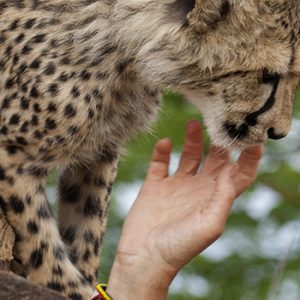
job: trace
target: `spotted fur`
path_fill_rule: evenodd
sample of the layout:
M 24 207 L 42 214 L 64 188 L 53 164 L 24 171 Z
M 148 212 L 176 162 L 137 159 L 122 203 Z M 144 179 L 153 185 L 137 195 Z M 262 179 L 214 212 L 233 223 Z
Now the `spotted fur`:
M 286 135 L 290 125 L 293 97 L 300 69 L 299 53 L 300 4 L 295 0 L 96 0 L 1 0 L 0 8 L 0 203 L 17 236 L 15 252 L 25 268 L 28 278 L 67 295 L 72 299 L 89 299 L 96 281 L 99 260 L 98 253 L 105 227 L 108 201 L 116 173 L 118 161 L 124 142 L 140 130 L 148 128 L 153 121 L 159 108 L 161 92 L 168 87 L 185 94 L 203 113 L 213 141 L 222 146 L 243 147 Z M 48 204 L 45 192 L 45 179 L 50 169 L 61 168 L 59 188 L 59 206 L 58 227 Z

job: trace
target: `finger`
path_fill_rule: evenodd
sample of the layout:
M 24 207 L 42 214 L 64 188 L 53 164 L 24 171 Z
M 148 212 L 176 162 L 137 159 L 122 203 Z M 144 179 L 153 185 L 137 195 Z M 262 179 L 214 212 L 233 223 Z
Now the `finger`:
M 179 166 L 176 174 L 190 175 L 194 175 L 197 171 L 201 162 L 202 151 L 203 131 L 198 121 L 192 121 L 187 124 L 186 130 L 186 134 L 185 141 L 181 158 Z
M 159 179 L 164 178 L 169 175 L 168 174 L 168 170 L 170 159 L 170 155 L 172 147 L 170 139 L 166 138 L 161 140 L 157 142 L 154 148 L 151 160 L 149 166 L 147 174 L 147 179 Z
M 259 145 L 259 146 L 252 147 L 244 150 L 241 154 L 237 162 L 239 166 L 239 171 L 236 175 L 234 180 L 236 185 L 238 194 L 242 193 L 249 185 L 253 183 L 257 175 L 259 164 L 264 152 L 264 150 L 263 146 Z
M 203 168 L 201 172 L 202 173 L 210 174 L 215 173 L 216 176 L 219 173 L 215 170 L 219 170 L 223 165 L 229 161 L 230 156 L 228 150 L 222 148 L 214 145 L 213 145 L 209 147 L 209 152 L 204 162 Z

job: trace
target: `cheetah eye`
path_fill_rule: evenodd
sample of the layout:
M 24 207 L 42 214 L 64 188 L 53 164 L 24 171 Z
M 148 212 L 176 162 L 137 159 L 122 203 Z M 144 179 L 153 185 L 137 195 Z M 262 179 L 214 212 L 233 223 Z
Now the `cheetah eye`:
M 272 73 L 270 72 L 266 69 L 263 70 L 262 79 L 262 83 L 265 84 L 273 84 L 281 78 L 281 75 L 277 73 Z

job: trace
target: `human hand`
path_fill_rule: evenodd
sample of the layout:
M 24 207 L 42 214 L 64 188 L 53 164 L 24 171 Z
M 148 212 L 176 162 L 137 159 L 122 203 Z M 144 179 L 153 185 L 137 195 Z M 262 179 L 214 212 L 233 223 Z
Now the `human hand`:
M 151 294 L 148 298 L 154 297 L 155 290 L 159 291 L 160 296 L 156 295 L 154 299 L 164 299 L 166 295 L 168 286 L 179 270 L 195 256 L 201 252 L 219 237 L 223 231 L 234 199 L 248 187 L 255 180 L 258 164 L 263 152 L 261 145 L 243 151 L 236 163 L 230 163 L 228 151 L 212 146 L 199 173 L 198 169 L 201 161 L 202 145 L 202 131 L 198 122 L 194 121 L 188 124 L 186 132 L 186 139 L 179 167 L 176 173 L 172 176 L 168 176 L 168 171 L 171 148 L 171 140 L 165 139 L 160 141 L 156 144 L 145 182 L 136 201 L 130 211 L 124 224 L 116 258 L 112 272 L 110 282 L 114 282 L 114 274 L 122 274 L 122 269 L 126 264 L 125 279 L 133 284 L 137 281 L 141 285 L 151 285 Z M 144 290 L 142 299 L 148 299 Z

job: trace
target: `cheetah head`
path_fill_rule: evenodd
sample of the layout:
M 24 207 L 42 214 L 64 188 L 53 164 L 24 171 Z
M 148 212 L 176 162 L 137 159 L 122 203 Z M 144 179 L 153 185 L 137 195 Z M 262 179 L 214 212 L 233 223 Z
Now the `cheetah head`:
M 137 52 L 136 59 L 140 65 L 139 71 L 143 80 L 176 90 L 185 94 L 188 99 L 197 106 L 202 113 L 212 140 L 216 145 L 241 149 L 252 145 L 266 142 L 268 138 L 278 139 L 287 135 L 291 124 L 294 94 L 297 86 L 300 73 L 300 0 L 118 0 L 117 8 L 119 21 L 123 26 L 119 30 L 120 38 L 126 47 L 133 44 Z
M 185 94 L 190 101 L 197 105 L 202 113 L 209 133 L 213 143 L 223 147 L 242 149 L 253 145 L 265 143 L 269 139 L 273 139 L 277 140 L 286 136 L 290 129 L 292 117 L 294 95 L 298 82 L 298 77 L 292 74 L 284 75 L 269 73 L 265 70 L 259 72 L 239 71 L 211 78 L 208 86 L 197 90 L 189 89 L 185 90 Z
M 190 46 L 194 48 L 199 75 L 190 78 L 185 87 L 181 89 L 188 99 L 197 105 L 203 114 L 209 132 L 213 142 L 221 146 L 241 149 L 249 146 L 266 142 L 268 138 L 273 139 L 281 139 L 287 135 L 291 125 L 293 106 L 293 100 L 299 77 L 300 63 L 299 31 L 300 27 L 300 6 L 299 1 L 284 0 L 213 0 L 189 1 L 191 6 L 187 18 L 187 27 L 193 29 L 189 32 L 194 39 Z
M 217 145 L 239 149 L 266 142 L 268 138 L 279 139 L 288 134 L 291 124 L 294 96 L 300 74 L 300 0 L 118 0 L 116 7 L 116 23 L 121 25 L 116 38 L 124 43 L 124 50 L 133 44 L 135 58 L 139 65 L 138 72 L 143 81 L 155 84 L 163 88 L 167 87 L 183 93 L 202 113 L 212 140 Z

